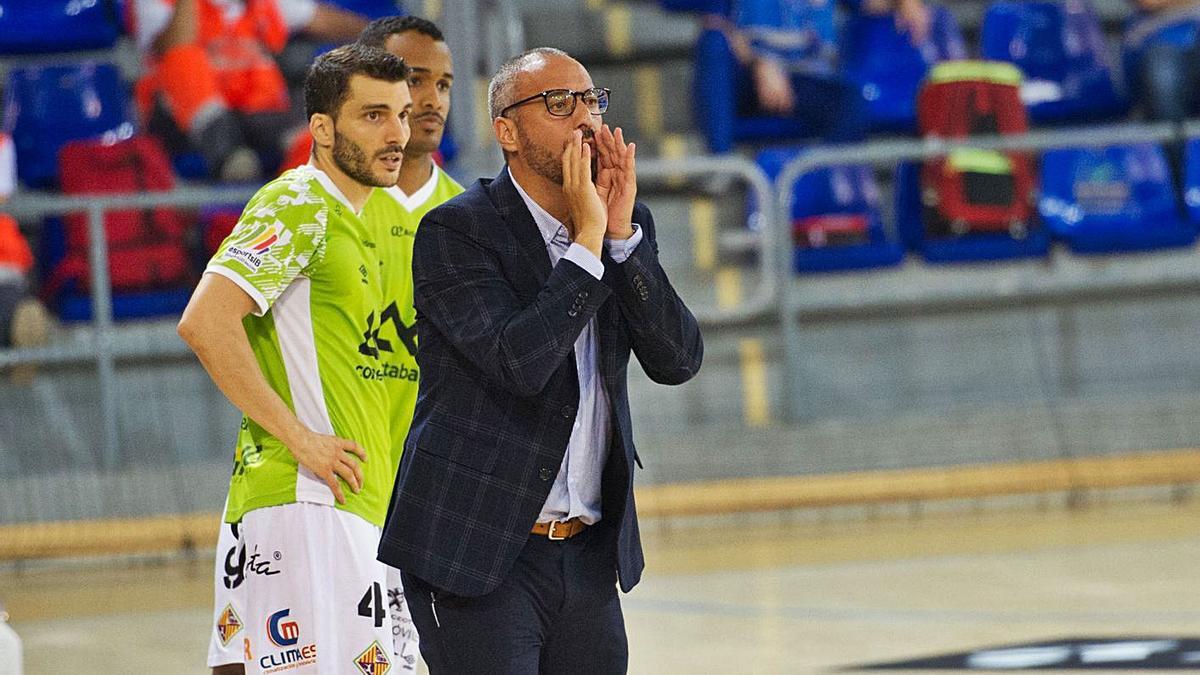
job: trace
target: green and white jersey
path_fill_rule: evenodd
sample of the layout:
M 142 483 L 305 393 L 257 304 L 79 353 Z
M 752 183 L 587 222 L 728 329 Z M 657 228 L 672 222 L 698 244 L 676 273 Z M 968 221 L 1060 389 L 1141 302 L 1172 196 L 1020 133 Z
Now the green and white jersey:
M 410 197 L 396 187 L 374 191 L 363 210 L 368 226 L 373 228 L 380 243 L 380 257 L 383 262 L 383 280 L 386 306 L 380 318 L 380 364 L 390 397 L 391 446 L 393 463 L 397 467 L 411 422 L 417 396 L 419 372 L 415 358 L 416 344 L 415 311 L 413 303 L 412 261 L 414 236 L 422 216 L 464 190 L 461 186 L 435 165 L 428 181 Z
M 383 382 L 376 340 L 384 299 L 376 232 L 365 224 L 330 178 L 316 167 L 304 166 L 289 171 L 262 188 L 250 201 L 234 229 L 205 270 L 229 278 L 253 298 L 258 307 L 243 323 L 256 359 L 266 379 L 303 424 L 313 431 L 356 441 L 367 453 L 362 490 L 356 494 L 345 486 L 346 504 L 336 506 L 382 527 L 394 479 L 390 447 L 387 391 Z M 243 417 L 225 519 L 235 523 L 253 509 L 297 502 L 337 505 L 330 489 L 310 471 L 298 465 L 288 448 L 252 420 Z

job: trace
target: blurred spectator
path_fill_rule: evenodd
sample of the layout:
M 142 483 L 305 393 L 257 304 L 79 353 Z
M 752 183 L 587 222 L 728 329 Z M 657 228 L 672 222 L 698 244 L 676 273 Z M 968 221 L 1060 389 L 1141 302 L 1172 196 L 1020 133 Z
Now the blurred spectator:
M 1128 25 L 1124 37 L 1127 76 L 1130 80 L 1130 88 L 1148 120 L 1180 121 L 1198 112 L 1200 106 L 1200 0 L 1133 0 L 1138 12 Z M 1183 143 L 1169 143 L 1165 145 L 1176 186 L 1181 188 L 1183 180 Z
M 1154 120 L 1181 120 L 1196 112 L 1200 99 L 1200 40 L 1196 39 L 1200 31 L 1200 0 L 1134 0 L 1138 13 L 1130 23 L 1124 37 L 1125 47 L 1131 58 L 1132 88 L 1138 93 L 1147 117 Z
M 33 258 L 29 245 L 19 231 L 16 221 L 6 214 L 0 212 L 0 348 L 36 346 L 45 343 L 48 338 L 49 320 L 46 310 L 32 295 L 29 283 L 29 274 L 33 265 Z M 10 138 L 0 133 L 0 205 L 5 203 L 14 190 L 16 181 L 15 154 Z M 13 371 L 15 379 L 26 380 L 33 374 L 29 368 L 19 368 Z
M 282 50 L 290 34 L 301 31 L 320 39 L 337 42 L 353 40 L 366 24 L 366 19 L 319 0 L 135 0 L 132 4 L 133 33 L 145 60 L 145 75 L 138 83 L 136 99 L 150 130 L 162 136 L 173 154 L 194 151 L 202 156 L 210 176 L 228 181 L 247 181 L 261 177 L 261 156 L 277 161 L 306 121 L 291 104 L 286 84 L 273 55 Z
M 838 77 L 837 33 L 834 0 L 734 0 L 729 19 L 714 15 L 706 19 L 707 27 L 723 31 L 739 64 L 738 113 L 744 115 L 796 116 L 813 128 L 816 134 L 832 141 L 855 141 L 865 136 L 867 125 L 864 101 L 859 87 Z M 898 28 L 908 32 L 915 45 L 924 42 L 929 29 L 930 13 L 923 0 L 845 0 L 847 11 L 876 15 L 891 13 L 895 16 Z

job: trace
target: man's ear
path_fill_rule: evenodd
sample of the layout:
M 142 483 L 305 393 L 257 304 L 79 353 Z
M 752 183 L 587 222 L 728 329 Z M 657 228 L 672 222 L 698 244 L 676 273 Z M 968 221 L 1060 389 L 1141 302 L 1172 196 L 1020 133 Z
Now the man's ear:
M 502 150 L 506 152 L 516 152 L 518 147 L 516 122 L 510 118 L 502 117 L 498 117 L 493 119 L 493 128 L 496 139 Z
M 309 124 L 309 129 L 315 144 L 321 147 L 333 147 L 335 136 L 334 122 L 332 117 L 323 113 L 315 113 L 310 117 Z

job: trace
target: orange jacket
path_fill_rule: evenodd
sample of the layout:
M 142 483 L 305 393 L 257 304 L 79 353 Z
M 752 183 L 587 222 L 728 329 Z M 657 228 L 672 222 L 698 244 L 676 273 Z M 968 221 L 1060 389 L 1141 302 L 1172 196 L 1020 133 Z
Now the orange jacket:
M 287 27 L 274 0 L 245 0 L 245 12 L 232 23 L 226 19 L 223 10 L 210 0 L 198 0 L 198 40 L 194 43 L 174 46 L 159 56 L 149 56 L 145 75 L 137 84 L 137 100 L 143 116 L 149 113 L 156 94 L 162 93 L 167 99 L 168 107 L 182 128 L 189 131 L 195 114 L 207 104 L 216 102 L 241 112 L 285 111 L 289 104 L 286 83 L 271 55 L 283 49 L 288 37 Z M 173 5 L 176 0 L 159 0 Z
M 0 267 L 6 267 L 15 268 L 18 272 L 25 274 L 33 267 L 33 256 L 28 244 L 20 232 L 16 221 L 6 214 L 0 213 Z

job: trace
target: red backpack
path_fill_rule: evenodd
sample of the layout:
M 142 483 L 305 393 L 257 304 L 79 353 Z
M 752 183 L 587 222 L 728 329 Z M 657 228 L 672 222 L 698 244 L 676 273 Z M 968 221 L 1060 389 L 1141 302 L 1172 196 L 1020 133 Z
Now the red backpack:
M 970 234 L 1007 233 L 1022 239 L 1028 231 L 1033 212 L 1034 169 L 1032 159 L 1025 153 L 961 149 L 922 164 L 921 183 L 924 224 L 927 233 L 934 237 L 958 236 Z M 972 135 L 1019 134 L 1028 131 L 1028 118 L 1019 94 L 1021 72 L 1006 62 L 972 61 L 943 62 L 934 67 L 918 96 L 918 122 L 921 135 L 945 138 L 964 138 Z
M 191 285 L 193 278 L 185 239 L 192 221 L 175 207 L 151 208 L 110 211 L 105 214 L 104 223 L 109 250 L 109 263 L 112 287 L 115 292 L 163 289 Z M 64 194 L 144 193 L 172 190 L 175 186 L 175 177 L 167 155 L 157 140 L 147 136 L 136 136 L 127 140 L 109 144 L 93 140 L 70 142 L 60 152 L 60 182 Z M 55 295 L 72 281 L 83 291 L 90 289 L 89 237 L 86 213 L 65 216 L 66 254 L 52 272 L 44 288 L 47 297 Z

